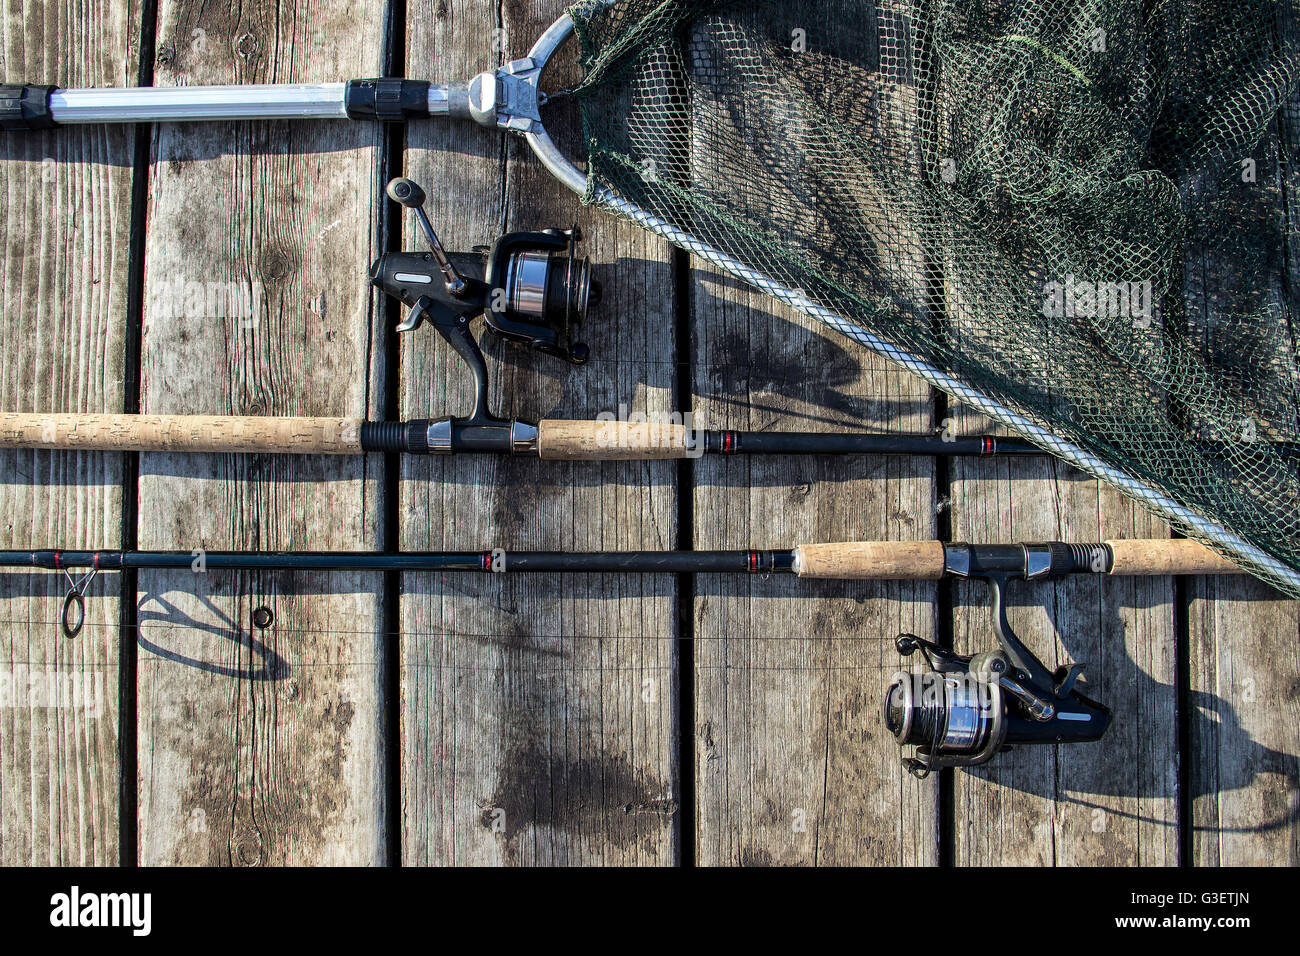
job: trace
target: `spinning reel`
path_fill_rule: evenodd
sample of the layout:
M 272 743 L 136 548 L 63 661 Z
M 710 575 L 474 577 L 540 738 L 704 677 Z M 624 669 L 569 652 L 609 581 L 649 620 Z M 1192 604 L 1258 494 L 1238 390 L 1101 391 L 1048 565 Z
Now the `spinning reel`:
M 488 328 L 499 335 L 576 364 L 585 363 L 590 351 L 575 338 L 589 311 L 601 301 L 601 285 L 591 278 L 589 260 L 577 257 L 576 246 L 582 237 L 579 228 L 510 233 L 499 237 L 491 247 L 478 247 L 473 253 L 445 253 L 423 208 L 426 193 L 410 179 L 396 178 L 386 188 L 390 198 L 413 211 L 430 246 L 430 253 L 406 252 L 384 254 L 371 267 L 371 282 L 402 301 L 411 310 L 396 331 L 414 331 L 424 320 L 484 315 Z
M 470 416 L 406 422 L 368 423 L 363 427 L 362 444 L 366 449 L 421 454 L 449 454 L 459 451 L 529 454 L 537 452 L 538 426 L 500 418 L 490 411 L 487 365 L 468 323 L 483 314 L 489 329 L 505 338 L 526 343 L 536 350 L 580 364 L 588 359 L 587 345 L 573 340 L 589 309 L 601 301 L 601 285 L 591 278 L 589 261 L 576 255 L 576 244 L 582 238 L 578 227 L 502 235 L 493 245 L 468 253 L 445 253 L 423 208 L 425 193 L 414 181 L 402 177 L 391 181 L 386 190 L 391 199 L 413 210 L 431 249 L 429 253 L 405 252 L 384 254 L 371 265 L 371 283 L 404 303 L 410 310 L 396 331 L 411 332 L 428 320 L 468 366 L 474 379 L 474 408 Z
M 1019 545 L 986 547 L 949 546 L 946 571 L 958 577 L 983 577 L 989 582 L 999 648 L 965 657 L 909 633 L 898 636 L 896 650 L 905 658 L 920 650 L 930 669 L 924 672 L 898 675 L 888 690 L 884 704 L 884 720 L 900 745 L 918 748 L 903 761 L 912 774 L 922 779 L 936 768 L 977 766 L 987 763 L 997 754 L 1016 745 L 1092 742 L 1102 738 L 1111 720 L 1110 710 L 1074 689 L 1083 668 L 1078 663 L 1049 672 L 1012 631 L 1006 616 L 1003 592 L 1012 578 L 1033 579 L 1067 572 L 1088 557 L 1082 554 L 1058 553 L 1062 545 Z

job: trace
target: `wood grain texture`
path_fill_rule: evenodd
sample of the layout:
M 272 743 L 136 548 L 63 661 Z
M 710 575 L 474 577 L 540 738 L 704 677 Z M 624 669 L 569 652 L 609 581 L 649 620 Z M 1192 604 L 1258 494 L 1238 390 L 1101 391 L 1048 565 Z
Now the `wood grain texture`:
M 984 768 L 954 772 L 954 860 L 961 865 L 1176 865 L 1178 848 L 1174 590 L 1170 577 L 1106 578 L 1084 575 L 1053 582 L 1012 584 L 1007 615 L 1014 630 L 1049 668 L 1073 662 L 1084 663 L 1085 693 L 1107 705 L 1115 716 L 1104 740 L 1092 744 L 1015 748 Z M 1108 538 L 1154 538 L 1168 533 L 1163 523 L 1111 490 L 1050 459 L 953 461 L 952 526 L 954 539 L 970 541 L 1096 541 Z M 973 582 L 954 585 L 954 647 L 962 654 L 996 647 L 986 584 Z M 959 410 L 954 413 L 959 433 L 989 425 L 983 418 Z
M 1201 577 L 1191 582 L 1189 617 L 1190 653 L 1188 710 L 1192 729 L 1190 749 L 1193 863 L 1202 866 L 1300 866 L 1300 713 L 1300 605 L 1251 577 Z
M 1258 581 L 1244 576 L 1193 579 L 1188 587 L 1189 675 L 1190 764 L 1192 860 L 1196 865 L 1295 866 L 1300 863 L 1300 605 Z M 1256 310 L 1277 320 L 1284 333 L 1271 341 L 1262 337 L 1248 344 L 1262 368 L 1293 369 L 1300 350 L 1293 323 L 1284 321 L 1300 307 L 1300 173 L 1293 161 L 1300 149 L 1300 92 L 1294 92 L 1278 123 L 1251 151 L 1259 175 L 1251 184 L 1232 177 L 1218 184 L 1217 201 L 1244 225 L 1235 236 L 1216 231 L 1188 251 L 1185 268 L 1189 329 L 1207 351 L 1221 347 L 1216 328 L 1241 326 L 1229 304 L 1240 302 L 1242 262 L 1250 263 L 1250 288 L 1257 294 Z M 1300 409 L 1290 404 L 1289 434 L 1300 434 Z M 1230 335 L 1222 338 L 1240 350 L 1244 344 Z
M 133 142 L 129 130 L 85 129 L 0 137 L 0 301 L 0 406 L 16 410 L 101 412 L 122 410 Z M 49 575 L 0 574 L 0 833 L 0 863 L 7 865 L 111 865 L 118 862 L 118 593 L 115 576 L 96 581 L 87 604 L 87 628 L 72 642 L 57 627 L 65 584 Z M 115 454 L 24 451 L 0 451 L 0 511 L 6 516 L 0 536 L 5 547 L 113 547 L 121 541 L 121 459 Z M 22 0 L 7 4 L 0 20 L 0 80 L 89 86 L 134 84 L 138 60 L 138 2 Z
M 140 574 L 139 821 L 141 862 L 220 865 L 380 863 L 385 855 L 381 578 L 374 574 L 202 577 L 186 574 Z M 146 413 L 375 417 L 383 378 L 377 363 L 378 321 L 365 277 L 376 243 L 380 128 L 366 123 L 162 124 L 156 133 L 147 238 L 142 410 Z M 141 456 L 139 543 L 142 548 L 358 549 L 379 547 L 379 458 L 154 455 Z M 159 5 L 157 84 L 331 81 L 382 72 L 383 5 L 334 0 L 221 5 L 177 0 Z M 263 606 L 274 611 L 274 623 L 264 632 L 250 624 L 251 610 Z
M 901 662 L 892 644 L 900 631 L 935 639 L 934 584 L 747 580 L 700 577 L 695 589 L 697 860 L 701 865 L 933 865 L 939 858 L 938 792 L 934 780 L 919 781 L 904 772 L 897 744 L 881 723 L 881 700 Z M 696 269 L 690 318 L 697 428 L 926 431 L 932 426 L 929 388 L 820 325 L 705 269 Z M 932 458 L 859 456 L 843 459 L 704 460 L 695 464 L 696 548 L 788 546 L 800 542 L 931 540 L 936 536 Z M 795 166 L 790 173 L 860 210 L 864 237 L 897 267 L 914 271 L 917 297 L 924 293 L 924 258 L 912 223 L 899 216 L 882 184 L 863 177 L 818 176 L 799 154 L 755 150 L 751 163 Z M 915 89 L 901 76 L 847 71 L 845 82 L 863 83 L 861 127 L 887 129 L 915 112 Z M 692 99 L 692 185 L 711 184 L 728 205 L 736 185 L 708 166 L 715 147 L 703 139 L 725 100 L 703 89 Z M 842 224 L 817 219 L 818 204 L 776 191 L 772 221 L 798 212 L 801 231 L 831 246 Z M 781 90 L 795 135 L 808 130 L 812 100 L 794 86 Z M 796 21 L 807 33 L 807 56 L 823 57 L 841 24 Z M 750 207 L 765 200 L 751 190 L 744 200 Z M 883 6 L 864 18 L 892 16 Z M 899 178 L 919 175 L 903 163 Z
M 892 643 L 900 631 L 935 637 L 934 585 L 698 576 L 695 601 L 695 740 L 697 863 L 711 865 L 933 865 L 938 859 L 937 789 L 904 773 L 897 744 L 880 723 L 880 702 L 900 662 Z M 692 292 L 696 425 L 742 429 L 787 428 L 791 417 L 808 429 L 883 427 L 922 432 L 928 428 L 928 392 L 920 383 L 765 297 L 698 268 Z M 694 463 L 695 548 L 788 547 L 792 541 L 934 538 L 931 459 L 857 455 L 844 459 L 772 458 L 707 458 Z M 784 372 L 805 365 L 824 370 L 819 380 Z
M 402 601 L 402 796 L 404 861 L 411 864 L 670 864 L 676 859 L 675 583 L 670 576 L 456 577 L 405 574 Z M 584 331 L 593 358 L 581 369 L 489 337 L 485 342 L 497 411 L 524 418 L 589 418 L 627 406 L 639 412 L 667 412 L 672 403 L 672 284 L 667 247 L 633 227 L 587 210 L 532 159 L 524 145 L 474 127 L 433 121 L 410 126 L 405 172 L 429 189 L 428 213 L 448 249 L 461 250 L 490 241 L 500 230 L 581 224 L 605 297 Z M 405 548 L 669 548 L 676 538 L 673 465 L 663 462 L 568 463 L 481 456 L 403 462 L 401 540 Z M 527 49 L 564 8 L 560 2 L 498 4 L 485 0 L 409 3 L 407 63 L 452 78 L 471 76 Z M 403 349 L 403 417 L 426 416 L 432 402 L 452 410 L 469 408 L 470 377 L 449 348 L 431 338 L 407 337 Z M 572 132 L 558 108 L 547 124 L 572 151 Z M 548 71 L 548 85 L 563 83 L 563 73 Z M 408 217 L 405 245 L 417 243 Z
M 25 413 L 0 413 L 0 448 L 60 448 L 86 450 L 149 451 L 306 454 L 360 454 L 362 419 L 275 417 L 118 415 L 52 415 Z

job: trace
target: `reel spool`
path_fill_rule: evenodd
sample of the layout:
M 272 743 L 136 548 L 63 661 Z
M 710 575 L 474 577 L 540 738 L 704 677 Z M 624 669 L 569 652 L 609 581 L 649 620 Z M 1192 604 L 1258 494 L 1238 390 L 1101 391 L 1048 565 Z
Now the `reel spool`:
M 904 761 L 915 772 L 922 767 L 926 774 L 932 766 L 956 765 L 947 761 L 963 760 L 973 764 L 984 763 L 1002 748 L 1006 738 L 1005 704 L 1000 687 L 995 683 L 985 683 L 968 675 L 931 671 L 907 675 L 898 675 L 886 694 L 884 708 L 885 724 L 901 745 L 919 747 L 926 755 Z M 912 648 L 904 649 L 907 642 L 920 642 L 914 635 L 904 635 L 896 642 L 901 654 L 911 653 Z
M 486 280 L 490 286 L 504 291 L 504 295 L 491 297 L 485 316 L 488 327 L 504 337 L 524 342 L 537 350 L 563 358 L 576 364 L 585 362 L 589 354 L 588 347 L 575 339 L 591 308 L 600 304 L 603 288 L 592 278 L 589 259 L 577 255 L 577 244 L 583 237 L 577 224 L 566 230 L 551 229 L 540 233 L 510 233 L 498 239 L 490 253 Z

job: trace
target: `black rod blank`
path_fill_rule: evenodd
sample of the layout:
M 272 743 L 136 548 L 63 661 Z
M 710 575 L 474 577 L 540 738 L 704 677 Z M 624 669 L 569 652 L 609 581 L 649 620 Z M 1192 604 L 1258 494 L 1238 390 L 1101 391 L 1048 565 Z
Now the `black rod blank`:
M 0 567 L 116 570 L 127 569 L 252 570 L 386 570 L 409 571 L 707 573 L 791 571 L 794 551 L 725 550 L 721 551 L 623 551 L 619 552 L 497 551 L 396 552 L 299 551 L 271 552 L 189 551 L 0 551 Z

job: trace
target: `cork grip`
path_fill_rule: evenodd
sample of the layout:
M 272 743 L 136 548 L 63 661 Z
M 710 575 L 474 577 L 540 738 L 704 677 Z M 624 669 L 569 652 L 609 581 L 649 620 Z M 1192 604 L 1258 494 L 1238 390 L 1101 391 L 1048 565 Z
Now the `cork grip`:
M 636 460 L 685 458 L 693 451 L 697 454 L 702 448 L 694 442 L 695 434 L 679 424 L 608 421 L 582 421 L 544 420 L 538 424 L 538 456 L 543 459 L 564 460 Z M 688 438 L 693 444 L 688 449 Z
M 1143 576 L 1175 574 L 1237 574 L 1242 573 L 1236 565 L 1197 542 L 1190 540 L 1154 539 L 1150 540 L 1117 540 L 1105 542 L 1112 552 L 1113 562 L 1110 574 Z
M 944 577 L 945 557 L 943 543 L 936 541 L 918 542 L 857 542 L 802 545 L 795 550 L 794 570 L 800 577 L 838 579 L 887 580 L 936 580 Z
M 0 448 L 18 448 L 132 451 L 239 452 L 321 454 L 360 454 L 360 419 L 200 416 L 104 415 L 0 413 Z

